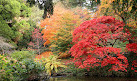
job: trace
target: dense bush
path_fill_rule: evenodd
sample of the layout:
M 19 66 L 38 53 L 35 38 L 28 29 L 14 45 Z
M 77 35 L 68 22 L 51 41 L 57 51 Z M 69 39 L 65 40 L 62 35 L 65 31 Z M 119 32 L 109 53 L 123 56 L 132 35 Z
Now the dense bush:
M 28 27 L 29 28 L 28 22 L 26 25 L 26 21 L 23 21 L 22 23 L 21 18 L 21 17 L 25 17 L 30 15 L 30 9 L 26 4 L 24 1 L 20 0 L 0 0 L 0 21 L 1 19 L 0 24 L 0 36 L 1 36 L 10 40 L 10 42 L 12 41 L 16 43 L 17 43 L 18 40 L 20 40 L 20 37 L 21 39 L 23 32 L 21 31 L 25 31 Z M 16 25 L 15 27 L 13 26 Z M 20 18 L 18 18 L 19 16 Z M 25 27 L 26 29 L 24 29 Z
M 32 59 L 36 56 L 35 55 L 33 52 L 27 51 L 16 51 L 11 54 L 10 55 L 11 57 L 18 60 L 18 61 L 22 61 L 24 59 Z
M 45 78 L 41 78 L 44 76 L 47 80 L 47 77 L 48 75 L 44 73 L 43 75 L 44 70 L 44 66 L 39 63 L 34 61 L 34 60 L 29 58 L 25 59 L 22 59 L 22 61 L 18 61 L 18 60 L 3 56 L 0 55 L 0 61 L 1 59 L 0 64 L 0 77 L 2 81 L 6 81 L 4 80 L 8 81 L 12 80 L 16 81 L 27 80 L 31 80 L 38 79 L 36 80 L 43 79 Z
M 17 60 L 9 58 L 3 57 L 5 56 L 0 56 L 0 61 L 1 59 L 0 66 L 0 70 L 1 68 L 0 73 L 0 77 L 2 81 L 3 81 L 7 80 L 5 81 L 16 80 L 14 81 L 22 80 L 26 78 L 26 76 L 24 78 L 24 74 L 25 76 L 27 72 L 27 70 L 25 69 L 23 64 L 18 62 Z
M 45 73 L 44 69 L 45 71 L 45 69 L 44 65 L 43 65 L 39 63 L 34 61 L 35 60 L 28 59 L 24 59 L 22 62 L 24 66 L 24 67 L 26 70 L 26 74 L 23 76 L 25 76 L 24 79 L 25 77 L 29 80 L 34 80 L 34 79 L 38 80 L 42 79 L 47 79 L 48 77 L 46 76 L 49 76 Z M 45 77 L 46 78 L 44 78 L 44 77 Z

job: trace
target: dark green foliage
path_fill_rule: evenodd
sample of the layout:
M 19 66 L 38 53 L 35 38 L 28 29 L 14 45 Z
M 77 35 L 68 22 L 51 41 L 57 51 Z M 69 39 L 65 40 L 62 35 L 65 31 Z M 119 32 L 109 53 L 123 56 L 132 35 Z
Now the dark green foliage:
M 1 36 L 10 40 L 13 38 L 13 31 L 8 25 L 6 22 L 7 21 L 2 20 L 1 15 L 0 18 L 0 36 Z
M 31 59 L 24 59 L 22 62 L 24 66 L 25 65 L 26 73 L 24 75 L 25 77 L 22 77 L 25 78 L 26 77 L 26 79 L 29 79 L 30 77 L 34 77 L 32 80 L 37 78 L 37 79 L 40 79 L 40 74 L 45 71 L 44 70 L 45 69 L 44 66 L 37 62 L 35 62 L 34 60 L 31 60 Z M 46 75 L 45 77 L 47 77 Z M 26 73 L 27 73 L 27 74 Z M 35 77 L 34 77 L 35 76 Z
M 126 76 L 130 77 L 137 76 L 137 73 L 133 72 L 135 71 L 131 69 L 133 67 L 132 63 L 133 65 L 133 61 L 137 59 L 136 53 L 132 52 L 127 52 L 129 53 L 125 53 L 126 58 L 127 57 L 129 65 L 128 69 L 127 67 L 128 73 L 127 71 L 128 75 Z
M 63 74 L 69 76 L 91 76 L 106 77 L 123 77 L 127 76 L 127 73 L 126 72 L 122 72 L 118 71 L 120 72 L 112 71 L 108 71 L 109 67 L 110 68 L 112 67 L 109 65 L 105 67 L 102 68 L 101 66 L 92 68 L 93 67 L 89 68 L 89 70 L 86 69 L 76 68 L 74 64 L 70 63 L 69 65 L 68 63 L 68 67 L 59 71 L 58 74 Z
M 28 44 L 31 40 L 31 34 L 33 33 L 30 33 L 34 30 L 30 29 L 28 30 L 26 30 L 24 34 L 20 40 L 18 41 L 17 45 L 19 50 L 23 49 L 21 48 L 26 48 L 27 50 Z
M 32 36 L 32 31 L 33 31 L 35 27 L 36 29 L 36 22 L 35 22 L 31 20 L 30 20 L 26 22 L 25 23 L 31 28 L 28 28 L 28 26 L 26 31 L 25 29 L 23 35 L 17 43 L 18 48 L 17 49 L 21 50 L 23 48 L 27 49 L 28 48 L 28 44 L 32 39 L 31 34 Z M 22 26 L 24 26 L 23 24 Z M 17 26 L 18 26 L 18 25 L 17 24 Z
M 14 75 L 19 75 L 17 70 L 19 70 L 21 72 L 26 70 L 22 69 L 21 64 L 17 62 L 16 61 L 16 60 L 3 57 L 5 56 L 0 56 L 0 61 L 1 59 L 0 64 L 0 70 L 1 68 L 0 73 L 0 79 L 3 81 L 5 81 L 16 80 L 17 78 L 18 77 L 14 77 Z

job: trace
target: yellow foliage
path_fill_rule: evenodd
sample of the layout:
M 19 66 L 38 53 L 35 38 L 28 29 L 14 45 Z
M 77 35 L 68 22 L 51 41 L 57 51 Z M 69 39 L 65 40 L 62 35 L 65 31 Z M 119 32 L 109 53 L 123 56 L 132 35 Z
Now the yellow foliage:
M 123 7 L 123 0 L 118 1 L 116 0 L 101 0 L 101 5 L 99 6 L 99 10 L 96 12 L 94 16 L 97 17 L 103 16 L 104 14 L 107 15 L 115 17 L 116 19 L 123 20 L 122 18 L 125 18 L 125 21 L 124 22 L 129 26 L 135 28 L 137 28 L 137 21 L 135 19 L 131 18 L 133 16 L 130 16 L 136 13 L 134 13 L 130 14 L 131 11 L 133 6 L 133 0 L 129 0 L 128 3 L 124 3 L 124 4 L 128 4 L 129 5 L 124 5 Z M 115 8 L 112 4 L 114 3 L 112 2 L 117 2 L 117 5 L 115 5 Z M 135 11 L 133 12 L 136 12 L 137 10 Z
M 133 28 L 137 28 L 137 21 L 135 21 L 135 20 L 130 18 L 127 22 L 127 24 L 128 26 Z
M 58 67 L 66 68 L 66 67 L 61 61 L 60 63 L 60 59 L 57 59 L 57 56 L 51 55 L 47 58 L 40 59 L 42 60 L 40 62 L 43 64 L 45 64 L 45 69 L 48 74 L 51 75 L 52 71 L 58 72 L 56 71 L 58 71 Z
M 108 13 L 110 14 L 107 15 L 114 15 L 115 12 L 112 8 L 113 4 L 112 6 L 113 1 L 117 1 L 115 0 L 101 0 L 101 5 L 99 6 L 98 15 L 99 17 L 101 13 L 102 15 L 102 11 L 106 12 L 106 9 L 109 9 L 110 10 Z M 125 7 L 124 10 L 119 12 L 118 10 L 119 14 L 122 14 L 123 11 L 130 12 L 132 10 L 132 6 L 134 5 L 128 5 L 126 9 Z M 123 1 L 124 0 L 120 0 L 117 4 L 122 5 Z M 129 0 L 129 3 L 127 4 L 130 4 L 132 0 Z M 109 13 L 110 12 L 111 11 L 111 13 Z M 116 15 L 116 14 L 115 13 L 115 15 Z

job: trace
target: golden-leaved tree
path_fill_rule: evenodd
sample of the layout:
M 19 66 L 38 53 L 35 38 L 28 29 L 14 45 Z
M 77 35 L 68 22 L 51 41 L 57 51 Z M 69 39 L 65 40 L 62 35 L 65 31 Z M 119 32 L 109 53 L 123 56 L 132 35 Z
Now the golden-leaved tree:
M 101 0 L 101 5 L 99 7 L 98 13 L 97 11 L 98 16 L 105 15 L 110 15 L 115 17 L 115 18 L 123 20 L 123 22 L 127 24 L 129 26 L 134 28 L 137 27 L 137 20 L 136 22 L 137 18 L 136 15 L 137 17 L 137 1 L 135 0 Z

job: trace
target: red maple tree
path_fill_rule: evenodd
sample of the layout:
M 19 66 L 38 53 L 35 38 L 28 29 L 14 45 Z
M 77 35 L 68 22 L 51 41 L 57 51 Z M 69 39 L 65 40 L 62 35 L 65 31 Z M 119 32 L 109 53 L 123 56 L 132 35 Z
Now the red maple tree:
M 119 41 L 123 42 L 127 40 L 130 35 L 130 33 L 124 33 L 123 30 L 124 23 L 123 22 L 119 20 L 114 20 L 116 19 L 110 16 L 105 16 L 95 19 L 91 19 L 93 20 L 83 22 L 79 27 L 74 30 L 73 35 L 73 41 L 75 44 L 71 49 L 70 51 L 72 56 L 74 57 L 74 61 L 76 66 L 79 66 L 79 68 L 87 68 L 100 66 L 103 67 L 109 65 L 111 65 L 111 67 L 109 70 L 109 71 L 112 70 L 118 71 L 119 70 L 126 71 L 126 69 L 128 66 L 128 62 L 127 58 L 123 55 L 121 48 L 117 48 L 115 45 L 116 42 Z

